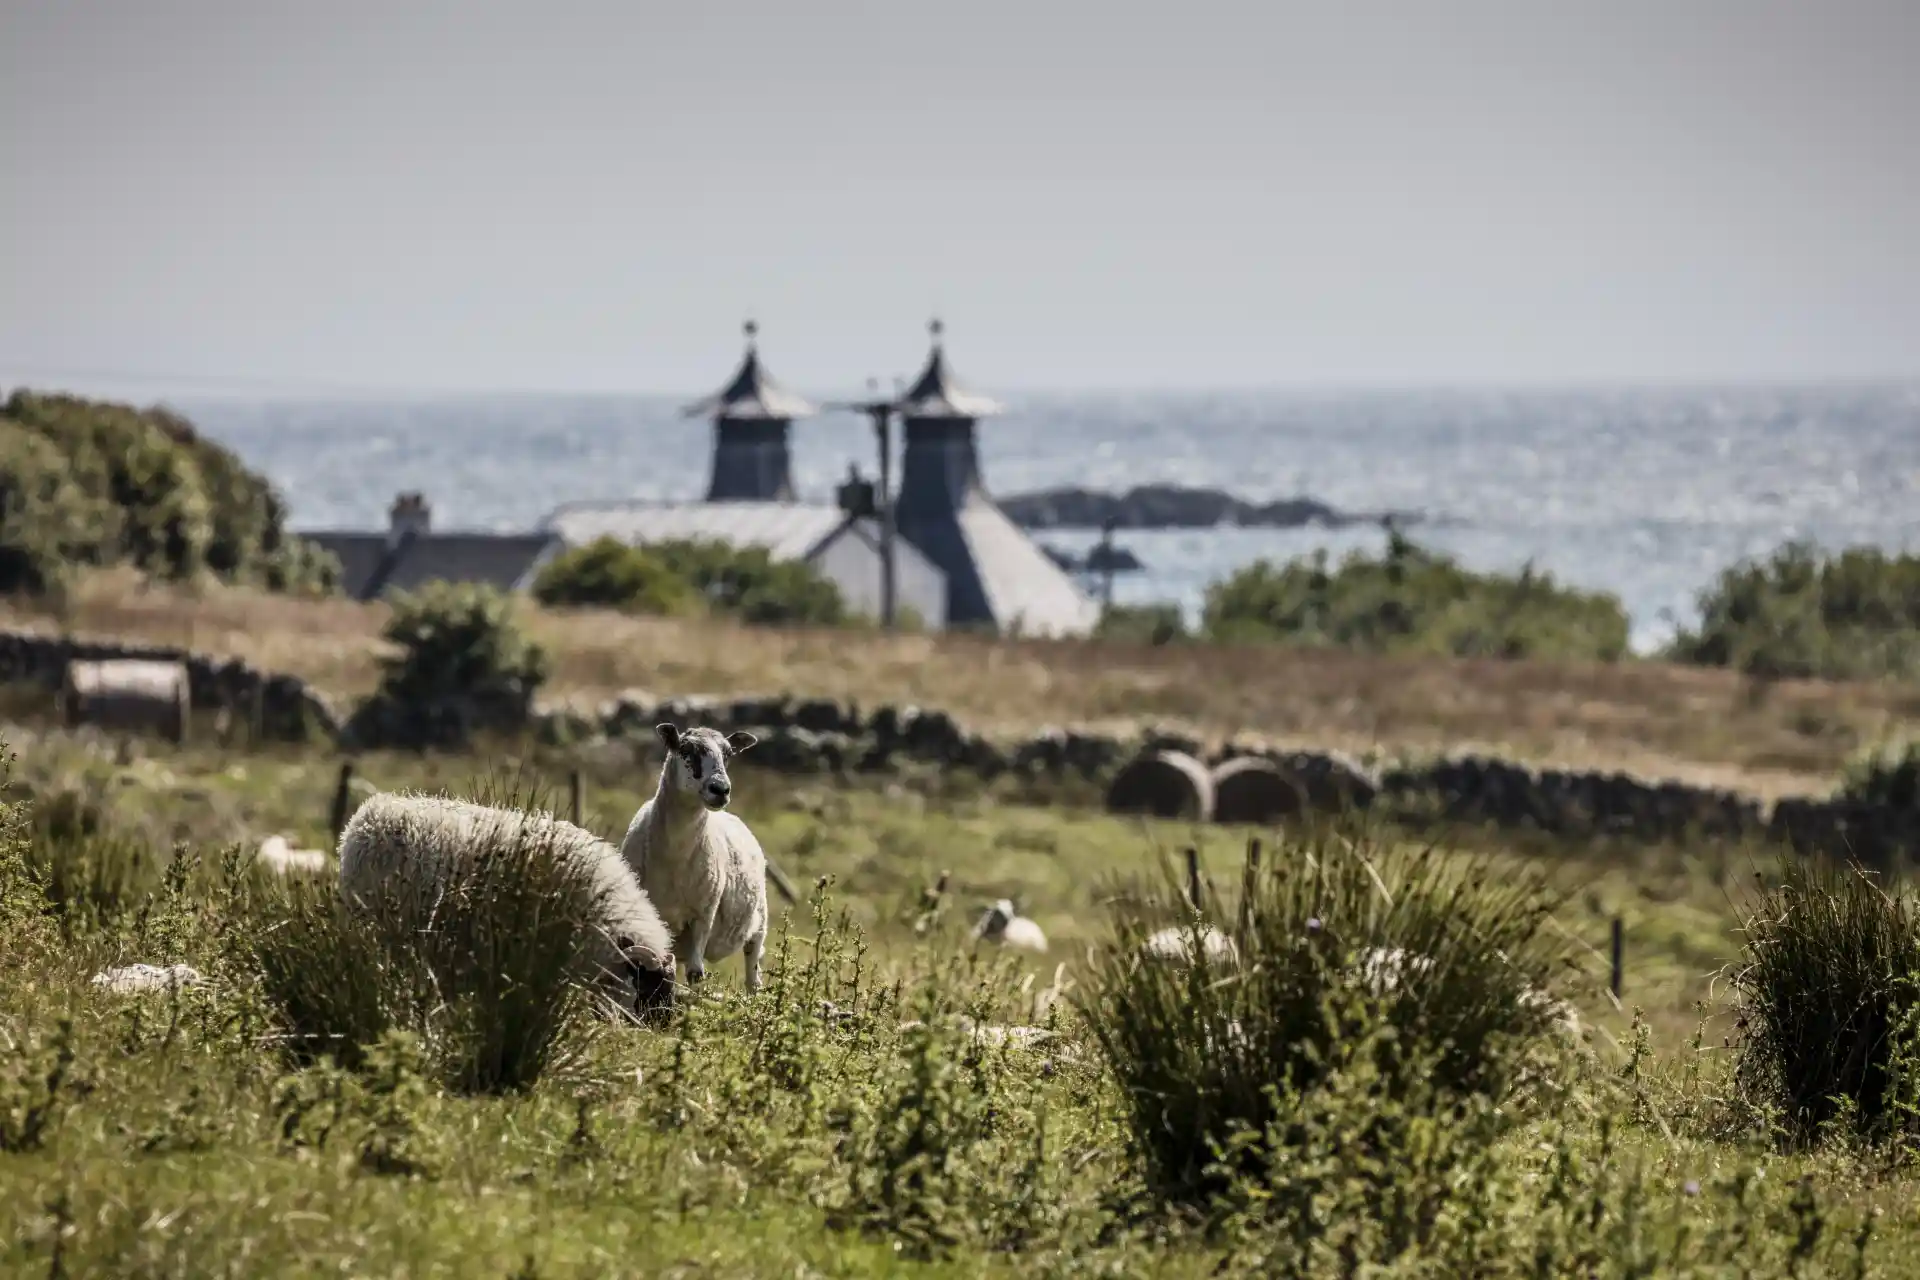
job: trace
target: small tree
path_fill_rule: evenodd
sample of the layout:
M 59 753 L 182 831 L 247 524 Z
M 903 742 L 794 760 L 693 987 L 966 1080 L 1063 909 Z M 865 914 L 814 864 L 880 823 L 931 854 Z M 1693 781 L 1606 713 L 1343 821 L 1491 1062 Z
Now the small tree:
M 565 550 L 546 565 L 533 586 L 534 597 L 544 605 L 602 607 L 640 614 L 679 615 L 695 612 L 701 607 L 700 595 L 688 578 L 657 554 L 606 535 L 590 543 Z
M 656 544 L 650 549 L 701 593 L 713 610 L 752 624 L 837 626 L 847 622 L 848 611 L 837 587 L 811 566 L 798 561 L 777 560 L 763 547 L 736 547 L 720 540 L 675 540 Z
M 398 651 L 382 659 L 381 685 L 371 705 L 376 739 L 415 745 L 460 742 L 477 729 L 518 729 L 527 723 L 535 694 L 549 672 L 545 652 L 521 633 L 510 597 L 487 585 L 434 582 L 413 593 L 396 593 L 383 638 Z

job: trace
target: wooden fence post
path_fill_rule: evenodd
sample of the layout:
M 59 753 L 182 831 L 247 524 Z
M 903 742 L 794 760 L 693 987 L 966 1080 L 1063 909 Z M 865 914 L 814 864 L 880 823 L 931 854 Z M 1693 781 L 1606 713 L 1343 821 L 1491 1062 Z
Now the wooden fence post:
M 582 825 L 583 803 L 583 782 L 581 772 L 577 767 L 569 770 L 569 805 L 570 821 L 577 826 Z
M 342 761 L 332 805 L 330 820 L 330 827 L 336 844 L 348 819 L 354 769 L 352 761 Z
M 1202 889 L 1199 857 L 1197 847 L 1190 846 L 1185 849 L 1187 895 L 1190 905 L 1195 912 L 1201 911 Z
M 1259 837 L 1250 837 L 1247 846 L 1239 908 L 1239 922 L 1243 933 L 1251 922 L 1253 903 L 1256 893 L 1262 854 L 1262 846 Z
M 1622 918 L 1616 914 L 1611 923 L 1611 967 L 1610 990 L 1616 1000 L 1620 997 L 1623 985 L 1624 965 L 1624 934 Z

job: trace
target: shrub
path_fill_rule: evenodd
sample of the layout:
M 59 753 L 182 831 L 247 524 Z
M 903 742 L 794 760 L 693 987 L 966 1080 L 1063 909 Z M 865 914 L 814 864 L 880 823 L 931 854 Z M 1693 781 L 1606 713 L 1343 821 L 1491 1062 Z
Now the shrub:
M 0 408 L 0 589 L 44 591 L 57 583 L 56 566 L 130 564 L 158 578 L 187 579 L 205 571 L 225 581 L 258 583 L 278 590 L 330 589 L 338 576 L 337 561 L 284 531 L 284 505 L 265 480 L 247 469 L 231 452 L 199 436 L 189 423 L 171 412 L 17 390 Z
M 1285 1117 L 1299 1114 L 1339 1061 L 1381 1119 L 1362 1141 L 1394 1144 L 1403 1139 L 1384 1104 L 1412 1106 L 1429 1117 L 1442 1100 L 1478 1097 L 1503 1103 L 1519 1078 L 1523 1049 L 1550 1028 L 1550 1008 L 1521 998 L 1529 988 L 1543 992 L 1566 950 L 1544 927 L 1554 902 L 1533 878 L 1493 877 L 1483 865 L 1322 836 L 1275 852 L 1269 870 L 1247 869 L 1239 908 L 1229 920 L 1210 899 L 1201 915 L 1185 910 L 1171 876 L 1162 894 L 1134 884 L 1117 893 L 1111 935 L 1089 978 L 1084 1011 L 1129 1110 L 1130 1128 L 1157 1197 L 1203 1208 L 1240 1178 L 1267 1180 L 1287 1154 L 1268 1137 L 1293 1133 Z M 1191 966 L 1141 961 L 1141 948 L 1151 932 L 1177 922 L 1185 929 L 1210 923 L 1234 939 L 1238 962 L 1200 956 Z M 1373 994 L 1357 987 L 1351 976 L 1375 953 L 1396 951 L 1430 960 L 1423 972 L 1405 972 Z M 1391 1167 L 1361 1175 L 1390 1180 Z M 1298 1203 L 1275 1212 L 1303 1212 Z
M 1823 859 L 1795 859 L 1786 862 L 1779 884 L 1764 890 L 1743 921 L 1743 962 L 1732 979 L 1740 1031 L 1736 1073 L 1747 1097 L 1779 1115 L 1791 1134 L 1811 1139 L 1844 1113 L 1846 1127 L 1869 1138 L 1920 1134 L 1920 951 L 1920 926 L 1908 888 L 1881 885 L 1868 870 Z
M 1838 792 L 1840 799 L 1920 814 L 1920 738 L 1901 742 L 1889 742 L 1856 754 L 1846 765 Z
M 777 560 L 763 547 L 737 547 L 720 540 L 675 540 L 651 545 L 649 550 L 690 583 L 713 610 L 752 624 L 837 626 L 847 622 L 847 610 L 837 587 L 808 564 L 793 560 Z
M 534 697 L 548 670 L 545 652 L 521 634 L 510 597 L 488 585 L 433 582 L 414 593 L 396 593 L 391 600 L 392 613 L 382 635 L 397 651 L 381 660 L 381 683 L 374 699 L 356 715 L 355 734 L 382 742 L 413 745 L 461 743 L 477 730 L 521 728 L 529 718 Z
M 1098 638 L 1138 644 L 1162 645 L 1188 639 L 1189 633 L 1183 613 L 1176 603 L 1155 603 L 1143 605 L 1110 605 L 1103 609 L 1094 634 Z
M 1355 551 L 1330 570 L 1325 552 L 1283 565 L 1259 560 L 1208 588 L 1202 629 L 1210 638 L 1229 642 L 1272 641 L 1379 653 L 1406 652 L 1445 653 L 1465 657 L 1533 657 L 1613 661 L 1626 654 L 1629 636 L 1628 616 L 1615 596 L 1565 587 L 1529 566 L 1513 576 L 1469 572 L 1447 556 L 1417 546 L 1394 530 L 1380 559 Z
M 654 552 L 605 536 L 591 543 L 567 549 L 547 564 L 534 583 L 533 594 L 543 605 L 605 607 L 638 614 L 680 615 L 698 611 L 702 598 L 689 579 Z
M 1747 561 L 1724 571 L 1697 599 L 1701 618 L 1696 627 L 1678 632 L 1668 654 L 1678 661 L 1733 668 L 1754 676 L 1777 678 L 1920 678 L 1920 554 L 1889 555 L 1874 548 L 1852 548 L 1829 558 L 1808 542 L 1792 542 L 1762 561 Z
M 287 1052 L 298 1063 L 328 1055 L 351 1069 L 363 1065 L 367 1049 L 395 1030 L 418 1037 L 442 1082 L 459 1091 L 492 1093 L 526 1088 L 568 1055 L 567 1039 L 589 1012 L 582 941 L 592 916 L 592 884 L 576 863 L 552 856 L 552 835 L 524 826 L 454 871 L 425 926 L 400 895 L 349 907 L 333 883 L 295 876 L 266 886 L 255 900 L 254 917 L 234 940 L 246 967 L 258 972 L 264 994 L 282 1026 Z M 508 795 L 488 802 L 517 807 L 523 801 Z

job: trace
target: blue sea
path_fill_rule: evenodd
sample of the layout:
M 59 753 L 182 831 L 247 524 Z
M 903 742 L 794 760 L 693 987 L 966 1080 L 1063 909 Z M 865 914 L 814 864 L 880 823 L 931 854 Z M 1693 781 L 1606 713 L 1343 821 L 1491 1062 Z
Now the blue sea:
M 1413 510 L 1432 520 L 1414 534 L 1476 567 L 1513 569 L 1530 560 L 1559 579 L 1616 593 L 1633 616 L 1635 648 L 1652 649 L 1695 613 L 1695 595 L 1725 567 L 1791 539 L 1920 551 L 1920 384 L 1822 387 L 1590 390 L 1146 393 L 1004 396 L 1009 412 L 979 427 L 984 480 L 997 494 L 1069 483 L 1114 489 L 1158 481 L 1223 488 L 1252 499 L 1307 495 L 1347 511 Z M 403 400 L 166 398 L 272 478 L 289 498 L 295 527 L 381 527 L 394 492 L 420 488 L 430 497 L 436 528 L 527 529 L 561 503 L 589 499 L 698 497 L 705 485 L 711 429 L 667 397 L 507 395 Z M 1378 546 L 1384 534 L 1364 529 L 1135 532 L 1120 537 L 1147 566 L 1115 583 L 1120 601 L 1174 600 L 1196 614 L 1207 584 L 1252 559 Z M 863 418 L 829 415 L 795 425 L 796 479 L 804 494 L 827 500 L 853 460 L 874 469 L 872 431 Z M 1039 540 L 1079 551 L 1097 539 L 1093 532 L 1041 531 Z

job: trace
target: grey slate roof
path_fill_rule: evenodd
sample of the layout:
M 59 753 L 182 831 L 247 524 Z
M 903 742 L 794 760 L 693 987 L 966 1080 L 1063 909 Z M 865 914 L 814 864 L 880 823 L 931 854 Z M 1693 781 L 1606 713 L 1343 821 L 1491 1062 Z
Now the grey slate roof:
M 524 590 L 548 559 L 564 547 L 562 540 L 547 530 L 529 534 L 500 534 L 479 532 L 409 533 L 391 551 L 387 532 L 343 531 L 316 531 L 297 534 L 333 553 L 342 562 L 342 587 L 353 599 L 374 599 L 388 590 L 414 590 L 430 581 L 486 584 L 505 591 Z
M 741 365 L 727 385 L 717 392 L 687 406 L 682 412 L 689 417 L 712 417 L 745 420 L 765 419 L 786 420 L 810 416 L 817 411 L 810 402 L 783 387 L 766 372 L 759 359 L 753 338 L 754 328 L 750 321 L 747 327 L 748 343 Z

